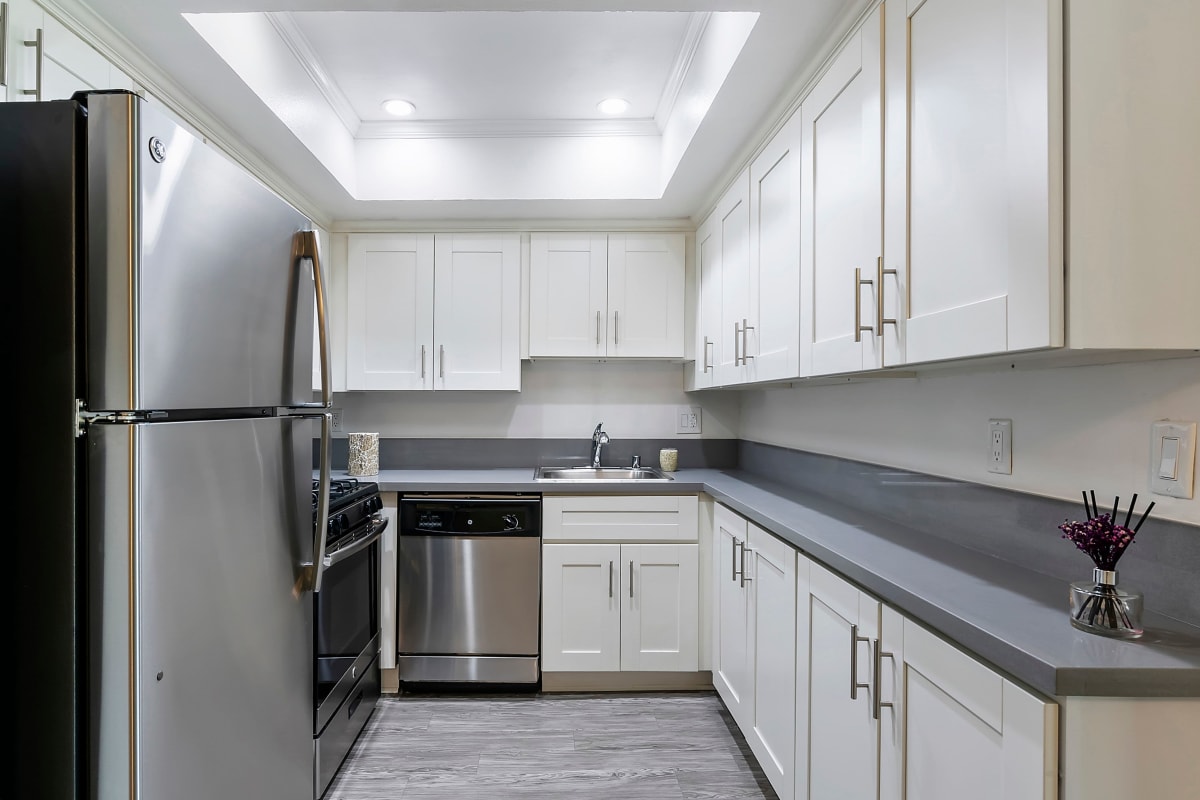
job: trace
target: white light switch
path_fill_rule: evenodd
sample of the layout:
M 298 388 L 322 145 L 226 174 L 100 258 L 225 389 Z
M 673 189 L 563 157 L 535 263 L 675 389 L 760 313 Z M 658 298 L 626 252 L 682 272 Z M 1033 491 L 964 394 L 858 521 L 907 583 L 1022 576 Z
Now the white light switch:
M 1187 499 L 1193 498 L 1193 489 L 1197 424 L 1192 422 L 1160 421 L 1152 424 L 1150 484 L 1152 491 L 1157 494 Z

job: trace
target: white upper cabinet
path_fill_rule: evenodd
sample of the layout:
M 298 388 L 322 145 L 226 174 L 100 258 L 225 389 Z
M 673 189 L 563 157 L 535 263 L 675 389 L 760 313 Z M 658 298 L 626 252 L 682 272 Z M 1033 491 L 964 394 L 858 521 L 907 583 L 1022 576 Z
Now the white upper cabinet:
M 907 198 L 907 219 L 888 218 L 888 267 L 903 273 L 907 291 L 905 346 L 910 363 L 1063 345 L 1062 65 L 1061 4 L 1054 0 L 888 0 L 887 11 L 888 153 L 893 166 L 907 165 L 906 180 L 888 180 L 890 217 L 903 215 Z
M 529 350 L 530 357 L 593 357 L 682 358 L 684 353 L 684 234 L 634 234 L 534 233 L 530 239 Z
M 750 248 L 750 312 L 746 322 L 749 328 L 743 339 L 743 360 L 749 381 L 761 382 L 791 379 L 800 375 L 801 281 L 800 259 L 801 239 L 801 114 L 796 112 L 751 164 L 749 176 Z
M 720 310 L 714 357 L 716 370 L 715 383 L 722 386 L 743 383 L 747 378 L 745 350 L 751 303 L 750 292 L 750 193 L 748 167 L 729 189 L 718 205 L 713 219 L 718 231 L 719 260 Z
M 806 290 L 801 316 L 806 345 L 810 353 L 810 374 L 817 375 L 856 371 L 881 366 L 879 334 L 883 328 L 876 312 L 882 253 L 882 97 L 881 93 L 882 9 L 877 9 L 848 41 L 802 104 L 801 243 L 802 284 Z
M 4 0 L 7 29 L 3 49 L 5 89 L 8 101 L 25 101 L 67 99 L 78 91 L 134 88 L 132 80 L 94 48 L 30 0 Z
M 517 234 L 351 234 L 348 242 L 346 389 L 518 390 L 520 386 L 520 242 Z
M 720 229 L 714 214 L 699 227 L 696 236 L 696 268 L 698 299 L 696 318 L 696 357 L 691 378 L 691 388 L 707 388 L 716 385 L 716 366 L 718 356 L 721 304 L 720 267 Z

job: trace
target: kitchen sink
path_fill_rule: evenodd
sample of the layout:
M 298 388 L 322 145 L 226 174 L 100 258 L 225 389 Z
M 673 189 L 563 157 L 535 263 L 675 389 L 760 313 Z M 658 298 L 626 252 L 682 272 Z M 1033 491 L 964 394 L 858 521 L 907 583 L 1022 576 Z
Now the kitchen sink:
M 674 479 L 655 468 L 643 467 L 602 467 L 578 466 L 576 467 L 538 467 L 535 471 L 534 480 L 544 482 L 622 482 L 669 481 Z

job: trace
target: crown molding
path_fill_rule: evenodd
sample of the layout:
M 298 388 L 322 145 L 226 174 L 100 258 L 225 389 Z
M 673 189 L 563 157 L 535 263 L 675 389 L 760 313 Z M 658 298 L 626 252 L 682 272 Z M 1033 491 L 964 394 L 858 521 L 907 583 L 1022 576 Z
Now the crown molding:
M 344 93 L 302 31 L 291 12 L 262 12 L 326 100 L 332 110 L 346 128 L 352 137 L 356 136 L 362 121 Z
M 648 136 L 660 136 L 661 132 L 653 119 L 605 120 L 565 119 L 561 120 L 467 120 L 382 121 L 363 121 L 358 128 L 356 139 L 516 138 Z
M 664 88 L 654 115 L 654 120 L 659 131 L 665 130 L 685 80 L 691 69 L 700 44 L 713 12 L 695 12 L 691 14 L 687 29 Z

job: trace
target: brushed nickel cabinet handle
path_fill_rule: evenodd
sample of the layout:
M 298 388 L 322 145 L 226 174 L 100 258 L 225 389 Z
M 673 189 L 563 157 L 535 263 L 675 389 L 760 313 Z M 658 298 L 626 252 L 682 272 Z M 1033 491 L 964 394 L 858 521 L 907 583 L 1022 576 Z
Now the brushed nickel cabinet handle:
M 875 332 L 877 336 L 882 337 L 885 324 L 896 326 L 898 321 L 894 318 L 889 318 L 885 317 L 884 305 L 884 275 L 898 275 L 897 269 L 884 269 L 883 264 L 883 257 L 878 257 L 877 265 L 878 296 L 876 326 Z
M 734 325 L 734 337 L 733 341 L 734 345 L 734 355 L 733 362 L 734 366 L 740 365 L 741 361 L 738 348 L 738 343 L 740 336 L 740 328 L 739 323 L 735 322 Z
M 426 346 L 422 343 L 420 350 L 420 377 L 423 381 L 426 376 Z
M 731 558 L 732 570 L 731 581 L 737 582 L 738 578 L 738 567 L 739 563 L 738 554 L 738 548 L 742 543 L 735 537 L 731 537 L 732 549 L 732 554 Z
M 618 335 L 619 315 L 619 311 L 614 311 L 613 314 L 614 319 L 613 332 L 613 344 L 616 345 L 619 343 Z
M 629 565 L 629 597 L 632 598 L 634 597 L 634 564 L 633 560 L 630 560 Z
M 608 580 L 608 594 L 609 598 L 613 598 L 613 585 L 614 563 L 611 559 L 609 563 Z
M 756 327 L 748 325 L 748 320 L 744 318 L 742 322 L 742 364 L 746 365 L 749 359 L 754 358 L 755 357 L 748 354 L 748 342 L 747 335 L 749 330 L 754 330 Z
M 871 641 L 869 637 L 860 637 L 858 634 L 858 625 L 851 625 L 850 630 L 851 651 L 850 656 L 850 699 L 857 700 L 857 689 L 870 689 L 870 683 L 858 683 L 858 668 L 857 647 L 859 643 L 865 643 Z
M 439 345 L 439 378 L 444 380 L 445 376 L 445 358 L 444 345 Z
M 874 687 L 873 718 L 877 720 L 880 719 L 881 708 L 894 708 L 894 702 L 882 702 L 881 697 L 881 691 L 882 658 L 894 659 L 894 654 L 881 650 L 881 639 L 874 639 L 872 643 L 874 677 L 873 675 Z
M 753 578 L 747 575 L 747 568 L 746 564 L 747 554 L 755 552 L 751 549 L 746 547 L 744 543 L 743 543 L 741 551 L 741 573 L 740 588 L 744 588 L 747 582 L 753 581 Z
M 7 86 L 8 81 L 7 76 L 7 65 L 8 49 L 7 45 L 8 31 L 8 2 L 0 2 L 0 86 Z
M 861 315 L 861 286 L 866 285 L 873 285 L 874 281 L 870 279 L 863 279 L 861 275 L 861 268 L 855 267 L 855 274 L 854 299 L 855 304 L 854 308 L 855 324 L 855 342 L 862 342 L 861 333 L 864 331 L 874 331 L 874 326 L 862 326 Z
M 27 96 L 33 96 L 36 101 L 42 101 L 43 83 L 44 41 L 44 32 L 42 28 L 37 28 L 34 40 L 24 40 L 23 44 L 27 47 L 33 47 L 35 51 L 35 86 L 34 90 L 22 89 L 21 94 Z
M 707 373 L 712 370 L 713 366 L 709 358 L 710 348 L 712 347 L 713 343 L 709 337 L 705 336 L 702 358 L 703 364 L 703 372 Z
M 598 347 L 601 343 L 601 336 L 602 312 L 599 310 L 596 311 L 596 344 Z

